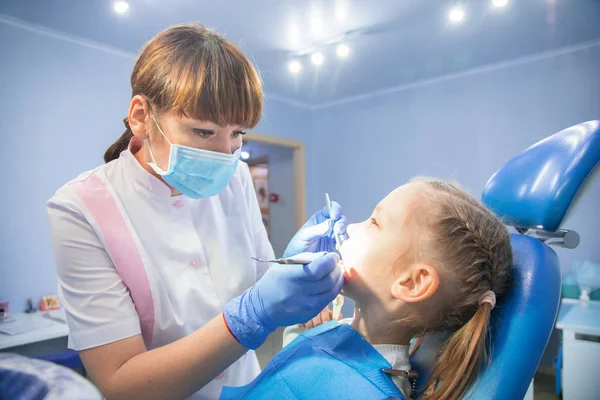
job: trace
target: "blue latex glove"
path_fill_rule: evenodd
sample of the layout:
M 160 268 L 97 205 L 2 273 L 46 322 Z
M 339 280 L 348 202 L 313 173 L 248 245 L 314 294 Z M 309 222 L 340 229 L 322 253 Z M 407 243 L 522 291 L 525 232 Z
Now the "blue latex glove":
M 336 252 L 336 245 L 334 232 L 339 233 L 344 238 L 346 234 L 347 220 L 342 214 L 342 208 L 339 203 L 332 201 L 332 215 L 330 216 L 327 207 L 325 207 L 316 213 L 312 215 L 309 219 L 295 235 L 290 242 L 284 252 L 283 257 L 288 258 L 304 252 L 309 252 L 313 253 L 320 252 Z
M 344 278 L 342 269 L 338 267 L 339 257 L 336 253 L 320 253 L 315 255 L 310 254 L 306 256 L 320 256 L 311 263 L 306 265 L 274 265 L 270 267 L 262 278 L 253 286 L 248 289 L 240 296 L 232 300 L 224 306 L 223 313 L 228 326 L 232 333 L 241 344 L 250 349 L 257 349 L 277 327 L 305 323 L 314 317 L 334 299 L 340 292 L 343 286 Z

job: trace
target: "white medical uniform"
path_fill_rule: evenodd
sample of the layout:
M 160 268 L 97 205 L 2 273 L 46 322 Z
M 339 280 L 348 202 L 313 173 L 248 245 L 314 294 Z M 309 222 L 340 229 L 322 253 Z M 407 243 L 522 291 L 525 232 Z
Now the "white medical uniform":
M 130 148 L 122 153 L 118 159 L 83 174 L 60 189 L 47 203 L 58 275 L 58 295 L 66 311 L 69 330 L 68 346 L 75 350 L 84 350 L 127 338 L 142 333 L 147 349 L 158 348 L 184 337 L 201 327 L 220 313 L 224 304 L 255 283 L 267 268 L 251 260 L 252 256 L 264 259 L 273 258 L 273 251 L 262 221 L 248 166 L 241 161 L 227 188 L 214 197 L 196 200 L 182 196 L 171 196 L 170 188 L 146 171 L 133 156 Z M 223 386 L 242 386 L 252 381 L 260 372 L 255 352 L 249 351 L 217 378 L 194 395 L 193 399 L 217 399 Z

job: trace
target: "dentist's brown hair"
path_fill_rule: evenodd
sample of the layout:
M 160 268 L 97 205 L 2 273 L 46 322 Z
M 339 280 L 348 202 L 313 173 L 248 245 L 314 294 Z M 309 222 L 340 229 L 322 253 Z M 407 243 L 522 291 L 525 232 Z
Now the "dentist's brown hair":
M 261 117 L 263 97 L 261 80 L 255 68 L 239 48 L 215 32 L 199 24 L 185 24 L 171 27 L 158 34 L 145 45 L 140 54 L 131 75 L 132 96 L 140 95 L 146 98 L 152 111 L 158 114 L 169 111 L 181 116 L 211 122 L 221 126 L 230 125 L 237 125 L 251 128 L 257 125 Z M 105 162 L 109 162 L 119 157 L 120 153 L 126 149 L 133 135 L 125 118 L 126 130 L 118 140 L 108 148 L 104 155 Z

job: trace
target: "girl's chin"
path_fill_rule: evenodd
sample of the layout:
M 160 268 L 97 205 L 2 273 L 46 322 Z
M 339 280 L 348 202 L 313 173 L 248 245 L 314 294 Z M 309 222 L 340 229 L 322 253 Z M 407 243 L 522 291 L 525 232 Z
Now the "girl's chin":
M 351 267 L 344 266 L 344 276 L 345 282 L 341 294 L 346 297 L 352 299 L 354 295 L 357 291 L 360 292 L 360 288 L 363 283 L 363 280 L 355 269 Z

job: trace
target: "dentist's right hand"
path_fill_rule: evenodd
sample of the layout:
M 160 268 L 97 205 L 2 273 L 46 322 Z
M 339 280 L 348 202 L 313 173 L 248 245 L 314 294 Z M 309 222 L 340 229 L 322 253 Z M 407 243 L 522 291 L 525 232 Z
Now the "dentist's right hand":
M 313 318 L 331 302 L 340 292 L 344 283 L 344 278 L 342 268 L 338 267 L 339 257 L 336 253 L 319 253 L 320 257 L 306 265 L 273 265 L 257 283 L 248 289 L 240 296 L 232 300 L 224 306 L 223 313 L 227 324 L 230 331 L 241 344 L 250 349 L 257 349 L 277 327 L 305 323 Z

